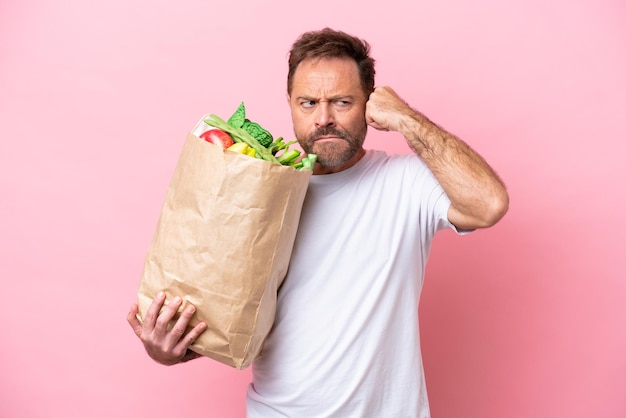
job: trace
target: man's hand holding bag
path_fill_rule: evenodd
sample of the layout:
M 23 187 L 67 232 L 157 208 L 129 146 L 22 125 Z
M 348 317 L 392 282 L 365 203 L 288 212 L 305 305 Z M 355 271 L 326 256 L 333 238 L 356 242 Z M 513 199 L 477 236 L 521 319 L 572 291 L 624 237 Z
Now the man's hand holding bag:
M 286 274 L 297 229 L 301 210 L 315 158 L 312 154 L 298 162 L 298 152 L 279 138 L 268 143 L 267 132 L 257 124 L 248 120 L 242 103 L 227 123 L 213 114 L 203 120 L 187 137 L 170 183 L 154 237 L 147 254 L 138 294 L 139 318 L 143 317 L 158 292 L 165 291 L 165 305 L 176 296 L 182 298 L 181 312 L 190 303 L 198 309 L 188 327 L 203 321 L 208 327 L 190 347 L 193 351 L 239 369 L 247 367 L 261 354 L 263 343 L 274 321 L 277 291 Z M 227 132 L 235 141 L 225 149 L 218 139 L 212 140 L 211 127 Z M 256 135 L 268 145 L 264 145 L 252 135 Z

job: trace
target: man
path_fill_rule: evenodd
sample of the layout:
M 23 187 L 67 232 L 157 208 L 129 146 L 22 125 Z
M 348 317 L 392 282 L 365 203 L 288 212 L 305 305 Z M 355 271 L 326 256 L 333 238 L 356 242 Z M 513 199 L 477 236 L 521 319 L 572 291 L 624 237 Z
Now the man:
M 465 143 L 412 108 L 389 87 L 374 87 L 374 65 L 367 42 L 329 28 L 303 34 L 294 44 L 290 53 L 287 96 L 291 111 L 295 135 L 304 150 L 319 157 L 306 196 L 288 275 L 279 291 L 276 320 L 264 347 L 263 356 L 253 363 L 253 380 L 247 392 L 248 417 L 429 417 L 429 411 L 419 343 L 418 304 L 426 262 L 435 232 L 450 227 L 461 233 L 494 225 L 508 210 L 508 195 L 502 182 L 485 161 Z M 158 316 L 163 300 L 161 295 L 149 309 L 143 326 L 136 320 L 137 306 L 132 307 L 128 320 L 151 357 L 162 364 L 174 364 L 197 356 L 187 348 L 207 326 L 203 322 L 185 334 L 186 326 L 194 311 L 190 305 L 170 332 L 165 327 L 181 303 L 175 300 Z M 384 152 L 363 149 L 367 127 L 402 133 L 416 155 L 387 156 Z

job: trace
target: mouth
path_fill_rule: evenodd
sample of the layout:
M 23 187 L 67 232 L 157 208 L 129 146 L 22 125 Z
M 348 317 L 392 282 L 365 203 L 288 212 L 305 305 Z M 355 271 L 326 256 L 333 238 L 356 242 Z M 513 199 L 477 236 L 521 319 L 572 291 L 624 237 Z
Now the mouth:
M 327 142 L 332 142 L 340 140 L 344 140 L 343 138 L 336 136 L 323 136 L 315 138 L 314 142 L 318 142 L 322 143 Z

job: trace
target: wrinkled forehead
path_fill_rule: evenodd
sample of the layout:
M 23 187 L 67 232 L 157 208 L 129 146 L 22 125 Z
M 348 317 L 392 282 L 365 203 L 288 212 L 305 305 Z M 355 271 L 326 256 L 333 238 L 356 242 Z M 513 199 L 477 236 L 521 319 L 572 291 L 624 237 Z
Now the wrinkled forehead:
M 320 94 L 331 95 L 345 94 L 355 96 L 360 91 L 364 95 L 358 69 L 355 61 L 349 58 L 325 58 L 308 59 L 301 62 L 292 76 L 291 95 L 300 95 L 302 94 L 315 96 Z

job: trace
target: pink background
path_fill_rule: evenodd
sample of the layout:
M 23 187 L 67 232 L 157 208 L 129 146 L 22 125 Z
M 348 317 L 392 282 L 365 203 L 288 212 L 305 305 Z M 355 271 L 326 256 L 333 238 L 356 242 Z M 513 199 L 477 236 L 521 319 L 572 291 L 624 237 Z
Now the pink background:
M 274 0 L 237 2 L 117 0 L 1 2 L 0 6 L 0 211 L 1 274 L 0 417 L 124 417 L 135 416 L 242 417 L 249 370 L 238 371 L 206 359 L 167 369 L 150 361 L 124 319 L 136 294 L 143 261 L 156 224 L 164 194 L 186 133 L 206 111 L 226 116 L 244 99 L 251 115 L 276 134 L 291 136 L 290 114 L 285 101 L 286 53 L 292 41 L 303 31 L 329 25 L 369 39 L 378 63 L 378 85 L 389 84 L 413 105 L 467 141 L 487 159 L 506 181 L 511 195 L 511 210 L 499 226 L 461 239 L 448 232 L 436 238 L 421 307 L 424 358 L 433 417 L 524 418 L 584 417 L 623 418 L 626 414 L 626 302 L 624 229 L 626 133 L 626 5 L 622 0 L 390 1 L 369 4 L 355 0 L 306 3 Z M 408 153 L 401 137 L 373 132 L 367 145 Z

